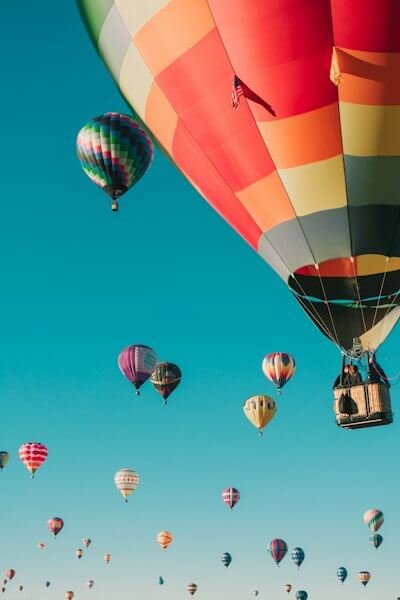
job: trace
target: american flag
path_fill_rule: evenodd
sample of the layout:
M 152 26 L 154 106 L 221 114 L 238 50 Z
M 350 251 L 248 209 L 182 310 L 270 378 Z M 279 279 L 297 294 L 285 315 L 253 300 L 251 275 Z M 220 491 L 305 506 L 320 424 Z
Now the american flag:
M 236 110 L 239 108 L 240 96 L 244 95 L 243 89 L 241 84 L 241 80 L 235 75 L 234 75 L 232 87 L 231 102 L 232 107 Z

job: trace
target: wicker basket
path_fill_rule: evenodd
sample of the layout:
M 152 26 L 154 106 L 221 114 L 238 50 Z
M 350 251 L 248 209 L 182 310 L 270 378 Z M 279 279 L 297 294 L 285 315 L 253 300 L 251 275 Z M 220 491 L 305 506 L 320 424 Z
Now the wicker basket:
M 334 389 L 334 401 L 333 408 L 335 415 L 337 424 L 342 427 L 349 428 L 359 428 L 372 426 L 390 424 L 393 420 L 389 390 L 386 385 L 379 383 L 372 383 L 345 387 L 339 387 Z M 349 410 L 348 414 L 339 412 L 339 403 L 343 392 L 349 397 L 347 403 Z

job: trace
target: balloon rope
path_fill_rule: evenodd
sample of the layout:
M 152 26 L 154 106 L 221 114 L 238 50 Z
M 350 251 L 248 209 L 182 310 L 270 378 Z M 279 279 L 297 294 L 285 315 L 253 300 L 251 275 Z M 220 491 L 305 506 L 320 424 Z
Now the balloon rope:
M 339 341 L 336 329 L 331 311 L 329 302 L 327 297 L 322 278 L 320 274 L 319 266 L 316 262 L 315 266 L 320 282 L 321 288 L 324 296 L 326 307 L 327 305 L 327 310 L 328 310 L 332 325 L 334 334 L 336 339 L 336 343 L 339 348 L 340 346 Z
M 367 331 L 367 330 L 364 313 L 362 305 L 362 301 L 359 288 L 357 274 L 355 268 L 354 261 L 354 257 L 350 257 L 350 261 L 352 265 L 353 273 L 357 289 L 358 301 L 360 307 L 361 313 L 364 329 L 364 335 Z
M 380 303 L 383 296 L 382 295 L 384 285 L 388 269 L 390 259 L 387 255 L 386 258 L 386 265 L 385 270 L 383 274 L 382 281 L 378 297 L 378 300 L 377 305 L 375 309 L 374 317 L 371 329 L 375 326 L 376 319 L 379 306 Z

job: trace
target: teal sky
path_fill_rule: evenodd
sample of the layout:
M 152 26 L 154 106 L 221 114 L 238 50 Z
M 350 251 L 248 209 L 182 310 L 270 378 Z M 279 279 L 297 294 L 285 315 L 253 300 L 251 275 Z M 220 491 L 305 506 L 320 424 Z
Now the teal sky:
M 120 212 L 112 215 L 107 198 L 82 172 L 75 154 L 75 137 L 82 124 L 105 111 L 128 111 L 86 35 L 73 2 L 5 2 L 0 23 L 3 122 L 1 139 L 2 201 L 0 243 L 1 263 L 0 396 L 2 400 L 0 448 L 11 452 L 10 462 L 1 474 L 0 569 L 16 569 L 16 579 L 7 586 L 6 598 L 62 600 L 65 590 L 74 590 L 76 599 L 178 600 L 187 598 L 186 584 L 196 582 L 198 600 L 244 600 L 260 590 L 259 600 L 285 598 L 284 584 L 308 591 L 310 600 L 392 599 L 400 595 L 396 568 L 400 530 L 398 515 L 400 489 L 398 481 L 399 425 L 354 432 L 341 431 L 333 421 L 331 387 L 340 365 L 340 355 L 303 314 L 282 282 L 203 200 L 158 150 L 150 173 L 120 202 Z M 131 342 L 152 345 L 161 360 L 177 362 L 185 377 L 166 408 L 148 383 L 138 399 L 116 365 L 119 351 Z M 295 355 L 299 369 L 278 400 L 278 413 L 261 440 L 242 414 L 243 400 L 256 393 L 274 393 L 261 371 L 262 356 L 277 349 Z M 17 457 L 20 444 L 35 440 L 47 444 L 50 456 L 33 481 Z M 273 537 L 285 538 L 289 547 L 302 546 L 307 556 L 299 572 L 287 556 L 278 570 L 265 550 Z M 126 505 L 114 487 L 113 474 L 122 467 L 136 468 L 142 481 Z M 365 510 L 377 507 L 384 511 L 383 546 L 377 551 L 368 543 L 369 532 L 361 520 Z M 399 369 L 399 331 L 395 332 L 384 346 L 379 359 L 390 376 Z M 231 513 L 221 501 L 221 490 L 230 485 L 240 488 L 242 499 Z M 66 524 L 55 542 L 47 531 L 46 520 L 60 515 Z M 165 554 L 154 539 L 161 529 L 170 530 L 176 538 Z M 80 562 L 74 554 L 84 536 L 94 541 Z M 369 570 L 373 577 L 365 590 L 355 578 L 358 570 Z M 338 566 L 346 566 L 350 575 L 344 587 L 335 578 Z M 220 556 L 228 550 L 234 558 L 228 570 L 221 565 Z M 396 420 L 399 387 L 393 385 L 392 397 Z M 111 552 L 113 562 L 106 567 L 101 557 Z M 95 579 L 95 587 L 88 591 L 85 581 Z M 42 553 L 35 546 L 40 540 L 47 545 Z M 165 577 L 165 586 L 157 586 L 158 575 Z

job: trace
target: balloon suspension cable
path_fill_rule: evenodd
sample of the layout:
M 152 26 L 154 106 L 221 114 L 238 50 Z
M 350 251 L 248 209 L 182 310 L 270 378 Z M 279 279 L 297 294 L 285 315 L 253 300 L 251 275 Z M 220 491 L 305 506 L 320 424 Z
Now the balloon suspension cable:
M 389 265 L 390 258 L 386 255 L 386 263 L 385 270 L 383 274 L 382 280 L 378 297 L 378 301 L 375 310 L 372 326 L 371 328 L 375 326 L 376 319 L 380 303 L 382 299 L 382 294 L 386 277 Z
M 361 296 L 359 287 L 357 274 L 355 268 L 354 257 L 350 257 L 350 261 L 352 265 L 354 279 L 356 284 L 358 299 L 358 303 L 361 311 L 361 315 L 363 323 L 364 329 L 364 333 L 366 333 L 367 329 L 364 312 L 363 309 Z

